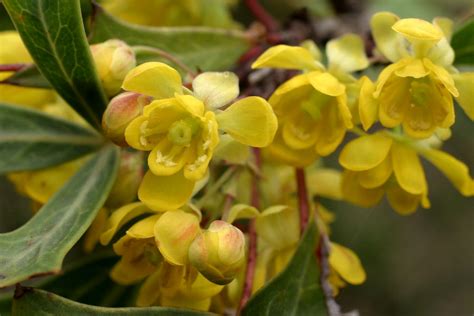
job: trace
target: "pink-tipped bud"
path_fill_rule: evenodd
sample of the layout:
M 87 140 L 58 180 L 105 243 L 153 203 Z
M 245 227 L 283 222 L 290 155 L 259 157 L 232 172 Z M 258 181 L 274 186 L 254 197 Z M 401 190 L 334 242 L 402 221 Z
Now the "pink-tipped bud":
M 124 132 L 129 123 L 135 118 L 142 114 L 144 106 L 148 104 L 152 101 L 152 98 L 144 95 L 132 92 L 124 92 L 113 98 L 110 102 L 102 117 L 102 126 L 106 136 L 119 146 L 126 146 Z
M 189 261 L 199 272 L 212 282 L 223 285 L 232 281 L 236 276 L 239 270 L 243 265 L 245 261 L 245 238 L 243 233 L 236 227 L 224 221 L 218 220 L 211 223 L 208 229 L 204 231 L 195 238 L 188 251 Z
M 99 77 L 101 80 L 105 91 L 108 96 L 112 96 L 116 94 L 120 91 L 124 78 L 130 70 L 136 66 L 136 61 L 135 54 L 131 47 L 124 42 L 119 40 L 112 39 L 99 44 L 91 45 L 91 51 L 95 62 Z

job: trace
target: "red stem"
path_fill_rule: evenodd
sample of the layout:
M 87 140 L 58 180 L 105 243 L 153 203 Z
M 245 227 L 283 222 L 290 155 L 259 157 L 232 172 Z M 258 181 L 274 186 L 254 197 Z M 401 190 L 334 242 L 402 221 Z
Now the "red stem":
M 297 190 L 298 198 L 300 213 L 300 233 L 303 234 L 307 225 L 309 217 L 309 201 L 306 183 L 304 169 L 300 168 L 296 168 L 295 173 L 297 185 Z
M 259 0 L 245 0 L 245 3 L 248 8 L 258 21 L 260 21 L 265 27 L 269 33 L 274 32 L 278 29 L 278 25 L 277 23 L 273 18 L 266 10 L 258 1 Z
M 29 65 L 22 63 L 17 63 L 15 64 L 6 64 L 0 65 L 0 72 L 14 71 L 16 72 Z
M 247 267 L 246 271 L 244 287 L 241 299 L 239 304 L 238 315 L 248 301 L 252 293 L 256 262 L 257 258 L 257 238 L 255 226 L 255 221 L 256 220 L 252 219 L 249 224 L 248 230 L 249 242 L 249 247 Z M 251 205 L 258 209 L 260 208 L 260 198 L 258 184 L 259 178 L 257 173 L 255 173 L 252 178 L 251 197 Z M 257 148 L 253 148 L 255 159 L 255 164 L 258 170 L 262 169 L 261 168 L 261 161 L 260 150 Z

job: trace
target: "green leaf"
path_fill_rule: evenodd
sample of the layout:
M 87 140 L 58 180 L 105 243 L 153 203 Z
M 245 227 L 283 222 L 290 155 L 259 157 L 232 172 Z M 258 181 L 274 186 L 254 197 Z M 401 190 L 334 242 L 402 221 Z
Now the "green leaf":
M 236 30 L 230 30 L 202 27 L 145 27 L 131 24 L 118 20 L 97 6 L 93 24 L 91 28 L 91 42 L 96 43 L 115 38 L 119 38 L 133 46 L 147 46 L 160 49 L 177 58 L 189 67 L 206 71 L 226 70 L 232 67 L 238 59 L 249 47 L 249 41 L 243 32 Z M 162 59 L 153 54 L 138 54 L 137 58 L 139 63 L 153 59 L 169 63 L 169 60 Z
M 56 273 L 60 271 L 62 262 L 66 254 L 80 238 L 89 226 L 104 203 L 111 188 L 117 172 L 119 157 L 119 152 L 117 148 L 111 145 L 103 148 L 84 165 L 39 211 L 30 221 L 16 230 L 8 233 L 0 234 L 0 287 L 9 286 L 32 277 L 40 275 Z
M 41 88 L 50 89 L 52 88 L 48 81 L 45 79 L 34 64 L 26 67 L 16 72 L 12 75 L 0 82 L 0 84 L 9 84 L 21 86 L 26 87 Z
M 451 44 L 455 52 L 455 64 L 467 64 L 474 65 L 474 19 L 472 19 L 466 23 L 458 30 L 454 33 L 451 42 Z
M 11 30 L 15 29 L 14 28 L 13 24 L 10 19 L 10 18 L 3 5 L 0 0 L 0 31 Z M 0 314 L 0 315 L 4 315 L 2 314 Z
M 102 90 L 87 41 L 82 21 L 79 0 L 58 0 L 54 1 L 44 0 L 4 0 L 3 2 L 22 39 L 40 71 L 43 75 L 64 99 L 94 127 L 99 128 L 102 114 L 106 107 L 107 100 Z
M 15 171 L 31 170 L 56 165 L 74 159 L 98 149 L 103 144 L 104 140 L 101 135 L 89 128 L 82 127 L 71 122 L 50 116 L 38 111 L 17 106 L 0 104 L 0 174 Z
M 13 301 L 13 314 L 17 316 L 28 316 L 33 315 L 37 316 L 46 315 L 66 315 L 70 316 L 95 315 L 122 315 L 145 316 L 159 315 L 168 316 L 180 316 L 213 315 L 208 313 L 187 310 L 174 308 L 157 307 L 141 308 L 113 308 L 101 307 L 83 304 L 72 301 L 51 293 L 41 290 L 29 288 L 18 288 Z
M 267 285 L 255 294 L 245 307 L 241 315 L 283 315 L 287 316 L 296 315 L 310 315 L 314 316 L 323 315 L 327 315 L 324 296 L 319 284 L 319 274 L 316 259 L 314 253 L 316 245 L 316 235 L 317 231 L 315 223 L 312 221 L 305 233 L 292 259 L 284 271 L 277 276 Z

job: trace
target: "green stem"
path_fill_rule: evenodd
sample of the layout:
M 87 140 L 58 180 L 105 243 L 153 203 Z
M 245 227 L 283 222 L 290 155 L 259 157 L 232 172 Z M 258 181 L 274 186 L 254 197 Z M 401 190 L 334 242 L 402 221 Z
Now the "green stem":
M 209 199 L 215 195 L 218 191 L 231 177 L 235 172 L 238 168 L 234 165 L 228 168 L 219 178 L 214 184 L 212 184 L 201 198 L 201 199 L 196 202 L 195 205 L 197 208 L 201 209 L 207 201 Z

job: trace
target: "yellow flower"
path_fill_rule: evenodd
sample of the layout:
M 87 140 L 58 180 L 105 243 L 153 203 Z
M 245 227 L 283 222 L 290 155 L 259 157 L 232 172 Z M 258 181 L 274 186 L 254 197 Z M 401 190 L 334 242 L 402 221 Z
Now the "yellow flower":
M 256 219 L 256 228 L 258 237 L 259 253 L 257 257 L 256 276 L 254 283 L 254 292 L 266 283 L 265 282 L 283 270 L 286 266 L 297 248 L 300 235 L 299 218 L 299 213 L 295 208 L 291 208 L 284 206 L 273 206 L 263 211 Z M 357 285 L 363 283 L 366 277 L 365 272 L 356 254 L 348 248 L 331 241 L 330 248 L 329 263 L 332 273 L 329 278 L 329 281 L 333 287 L 335 296 L 339 288 L 345 285 L 345 281 L 351 284 Z M 327 232 L 328 230 L 327 223 L 323 222 L 331 219 L 332 214 L 322 208 L 322 212 L 317 212 L 323 221 L 319 229 L 323 228 Z
M 428 188 L 423 168 L 418 155 L 420 154 L 433 163 L 437 168 L 441 170 L 463 195 L 471 197 L 474 193 L 474 185 L 467 168 L 464 164 L 453 157 L 441 151 L 429 147 L 422 143 L 413 142 L 400 136 L 387 133 L 380 132 L 375 134 L 362 136 L 348 143 L 343 149 L 339 158 L 340 164 L 346 169 L 343 175 L 342 188 L 344 198 L 355 204 L 367 207 L 377 204 L 386 192 L 389 203 L 399 214 L 409 214 L 415 211 L 420 203 L 425 208 L 431 207 L 427 198 Z
M 348 248 L 334 242 L 330 242 L 329 257 L 330 273 L 329 280 L 332 287 L 334 297 L 338 294 L 340 288 L 345 286 L 345 282 L 355 285 L 358 285 L 364 283 L 366 279 L 366 274 L 360 260 L 354 252 Z
M 195 183 L 205 176 L 214 151 L 219 141 L 219 130 L 241 143 L 249 146 L 264 147 L 271 143 L 277 128 L 277 120 L 269 104 L 261 97 L 247 97 L 231 104 L 223 111 L 219 110 L 233 101 L 239 95 L 238 80 L 233 73 L 202 73 L 193 80 L 193 92 L 183 87 L 179 73 L 165 64 L 151 61 L 133 69 L 124 80 L 123 89 L 154 97 L 155 101 L 144 107 L 143 114 L 134 119 L 125 130 L 125 138 L 128 144 L 137 150 L 150 151 L 148 158 L 149 170 L 145 176 L 138 193 L 141 200 L 154 210 L 166 210 L 179 208 L 189 199 Z
M 201 231 L 198 214 L 177 210 L 157 214 L 141 202 L 136 202 L 124 206 L 112 213 L 105 225 L 105 229 L 100 237 L 101 244 L 106 245 L 111 241 L 116 232 L 132 220 L 145 214 L 151 214 L 132 225 L 126 232 L 113 246 L 116 253 L 121 256 L 120 260 L 113 268 L 111 272 L 112 279 L 120 284 L 133 284 L 145 279 L 138 296 L 137 301 L 137 306 L 146 306 L 155 305 L 185 307 L 202 310 L 209 310 L 211 297 L 217 295 L 223 287 L 209 281 L 189 264 L 188 253 L 191 244 Z
M 460 74 L 452 65 L 454 58 L 454 52 L 449 44 L 452 25 L 450 20 L 442 18 L 435 19 L 432 23 L 417 19 L 399 19 L 396 15 L 386 12 L 382 12 L 374 15 L 371 21 L 372 32 L 379 51 L 393 63 L 381 72 L 375 85 L 365 77 L 359 100 L 359 112 L 363 125 L 366 130 L 378 119 L 386 127 L 392 128 L 401 124 L 408 135 L 417 138 L 426 138 L 432 135 L 437 127 L 446 128 L 451 126 L 454 122 L 453 96 L 455 97 L 470 117 L 474 119 L 474 102 L 471 97 L 474 86 L 473 73 Z
M 20 105 L 39 108 L 43 106 L 54 99 L 54 95 L 53 91 L 48 89 L 30 88 L 23 87 L 6 84 L 0 84 L 0 101 L 11 104 Z M 0 43 L 2 43 L 2 48 L 0 51 L 0 64 L 29 63 L 33 62 L 19 35 L 16 31 L 2 31 L 0 34 Z M 0 72 L 0 81 L 4 80 L 13 75 L 13 72 Z
M 287 81 L 277 88 L 269 100 L 274 109 L 279 121 L 279 128 L 274 142 L 268 149 L 269 154 L 277 159 L 292 165 L 301 167 L 308 165 L 314 161 L 318 155 L 325 156 L 333 152 L 341 142 L 347 129 L 353 126 L 351 113 L 348 104 L 348 90 L 357 84 L 357 80 L 351 76 L 350 72 L 363 69 L 368 66 L 368 61 L 365 55 L 362 40 L 356 35 L 350 34 L 331 41 L 327 45 L 327 52 L 329 63 L 328 71 L 324 71 L 324 67 L 320 62 L 320 54 L 315 45 L 310 42 L 306 42 L 304 47 L 295 47 L 284 45 L 279 45 L 272 47 L 262 54 L 253 64 L 252 68 L 261 68 L 268 67 L 300 70 L 304 72 Z

